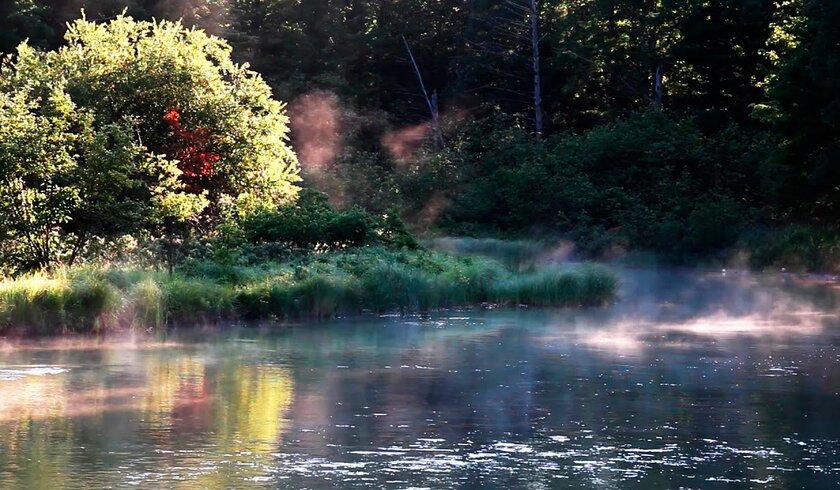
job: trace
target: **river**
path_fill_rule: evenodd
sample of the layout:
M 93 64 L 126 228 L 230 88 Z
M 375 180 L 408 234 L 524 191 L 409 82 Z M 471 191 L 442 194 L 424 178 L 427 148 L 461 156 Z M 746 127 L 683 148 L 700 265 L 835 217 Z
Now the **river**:
M 0 488 L 450 488 L 816 488 L 840 482 L 840 294 L 837 284 L 811 277 L 713 272 L 623 270 L 621 298 L 613 307 L 596 309 L 476 309 L 415 316 L 382 316 L 279 328 L 182 329 L 164 339 L 112 338 L 106 341 L 71 339 L 3 343 L 0 347 Z

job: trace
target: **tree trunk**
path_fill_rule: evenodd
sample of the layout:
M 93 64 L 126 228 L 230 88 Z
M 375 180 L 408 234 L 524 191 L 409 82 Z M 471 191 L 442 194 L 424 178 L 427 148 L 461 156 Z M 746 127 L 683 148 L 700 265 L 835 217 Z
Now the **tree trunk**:
M 661 62 L 657 67 L 654 76 L 654 88 L 653 105 L 656 110 L 661 111 L 663 107 L 664 92 L 663 83 L 664 68 Z
M 542 140 L 544 125 L 542 107 L 542 94 L 540 64 L 539 39 L 539 14 L 537 0 L 529 0 L 531 45 L 532 51 L 533 92 L 534 115 L 535 131 L 535 138 L 538 142 Z
M 72 267 L 77 259 L 79 254 L 83 248 L 86 242 L 86 234 L 83 230 L 78 236 L 73 248 L 70 256 L 67 262 L 68 267 Z

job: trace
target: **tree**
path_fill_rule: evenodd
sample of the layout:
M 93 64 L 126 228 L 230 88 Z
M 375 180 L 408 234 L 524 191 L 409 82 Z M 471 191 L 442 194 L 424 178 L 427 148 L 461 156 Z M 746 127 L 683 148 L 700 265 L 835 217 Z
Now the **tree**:
M 188 223 L 212 224 L 220 212 L 231 206 L 272 207 L 294 199 L 299 181 L 296 157 L 287 144 L 287 121 L 282 104 L 272 98 L 270 89 L 257 74 L 230 61 L 230 48 L 224 41 L 173 22 L 139 22 L 122 15 L 103 25 L 80 19 L 69 27 L 64 48 L 42 53 L 23 44 L 0 72 L 0 202 L 2 238 L 15 242 L 21 266 L 48 266 L 60 260 L 73 262 L 92 237 L 110 238 L 138 229 L 157 235 L 170 235 Z
M 714 0 L 706 2 L 693 2 L 689 0 L 671 0 L 673 11 L 681 13 L 676 23 L 680 37 L 671 50 L 671 61 L 674 67 L 670 72 L 671 94 L 671 106 L 684 114 L 698 116 L 698 122 L 704 130 L 718 130 L 731 122 L 748 123 L 752 105 L 761 101 L 763 84 L 770 68 L 768 43 L 771 37 L 773 16 L 776 9 L 775 3 L 763 0 Z
M 6 0 L 0 3 L 0 53 L 11 53 L 17 45 L 26 38 L 31 38 L 34 44 L 41 46 L 53 34 L 46 20 L 47 9 L 34 0 Z
M 840 43 L 840 3 L 830 0 L 802 0 L 793 2 L 798 8 L 799 15 L 790 16 L 796 20 L 784 34 L 790 49 L 771 79 L 768 90 L 768 103 L 760 107 L 758 113 L 773 126 L 782 139 L 776 160 L 782 170 L 776 173 L 773 198 L 787 211 L 793 210 L 801 217 L 824 221 L 835 227 L 840 207 L 840 95 L 840 53 L 837 48 Z
M 464 55 L 460 60 L 460 67 L 457 81 L 462 97 L 478 96 L 488 102 L 494 102 L 505 111 L 520 113 L 529 112 L 536 141 L 542 140 L 544 129 L 542 60 L 540 50 L 543 6 L 536 0 L 509 0 L 502 2 L 475 0 L 470 3 L 470 14 L 464 29 Z

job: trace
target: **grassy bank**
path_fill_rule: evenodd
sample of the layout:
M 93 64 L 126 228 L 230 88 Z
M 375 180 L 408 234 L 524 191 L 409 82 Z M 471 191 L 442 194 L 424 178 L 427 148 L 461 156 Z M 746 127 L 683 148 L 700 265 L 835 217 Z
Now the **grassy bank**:
M 508 240 L 493 238 L 452 237 L 434 237 L 423 240 L 423 245 L 431 249 L 462 256 L 481 256 L 493 258 L 513 267 L 519 268 L 532 265 L 540 258 L 546 256 L 551 244 L 541 242 L 533 240 Z
M 749 269 L 755 271 L 783 271 L 801 273 L 840 274 L 840 231 L 834 226 L 790 225 L 785 226 L 754 228 L 743 230 L 734 242 L 721 249 L 702 254 L 675 255 L 651 249 L 633 248 L 612 250 L 608 253 L 590 255 L 586 249 L 561 236 L 547 238 L 543 233 L 540 240 L 506 240 L 493 238 L 433 237 L 422 240 L 423 245 L 431 249 L 456 255 L 471 256 L 478 255 L 496 259 L 513 268 L 529 268 L 541 264 L 561 262 L 570 258 L 595 260 L 627 266 L 640 267 L 676 266 L 680 267 Z
M 84 267 L 47 274 L 33 274 L 0 282 L 0 332 L 20 331 L 38 334 L 70 332 L 93 332 L 122 329 L 161 329 L 171 325 L 228 320 L 284 320 L 322 318 L 363 313 L 406 312 L 489 303 L 552 306 L 598 305 L 612 300 L 616 289 L 616 279 L 607 269 L 595 265 L 539 270 L 514 271 L 492 258 L 459 257 L 428 251 L 392 251 L 376 248 L 314 255 L 283 263 L 267 263 L 257 267 L 228 266 L 214 262 L 190 261 L 171 274 L 128 267 Z

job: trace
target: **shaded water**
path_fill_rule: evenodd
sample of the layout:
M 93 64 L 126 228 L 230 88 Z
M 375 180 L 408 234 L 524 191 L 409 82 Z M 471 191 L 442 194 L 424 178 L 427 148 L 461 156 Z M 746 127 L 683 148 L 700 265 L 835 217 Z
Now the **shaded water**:
M 62 342 L 0 348 L 0 488 L 332 488 L 337 487 L 440 488 L 629 488 L 826 487 L 840 480 L 840 326 L 836 285 L 787 277 L 658 272 L 626 272 L 621 301 L 612 308 L 587 310 L 493 310 L 450 312 L 428 316 L 372 318 L 277 330 L 233 329 L 219 333 L 183 332 L 162 342 Z

